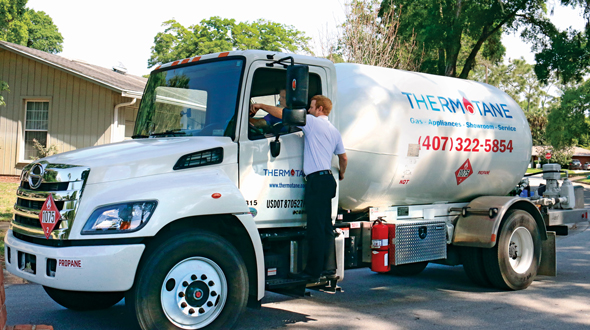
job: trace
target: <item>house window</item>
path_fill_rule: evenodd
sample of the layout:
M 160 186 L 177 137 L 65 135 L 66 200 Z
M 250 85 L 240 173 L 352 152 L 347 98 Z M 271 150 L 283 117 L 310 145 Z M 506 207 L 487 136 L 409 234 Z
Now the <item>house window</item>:
M 47 145 L 48 125 L 48 114 L 49 102 L 45 101 L 27 101 L 26 104 L 25 131 L 24 138 L 25 136 L 25 143 L 24 160 L 30 160 L 38 156 L 36 148 L 35 150 L 33 140 L 35 140 L 45 147 Z

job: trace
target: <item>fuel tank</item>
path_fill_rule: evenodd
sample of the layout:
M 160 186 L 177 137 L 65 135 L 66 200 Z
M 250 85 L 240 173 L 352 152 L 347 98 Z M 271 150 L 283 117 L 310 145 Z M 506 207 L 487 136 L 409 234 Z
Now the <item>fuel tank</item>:
M 523 111 L 511 97 L 493 86 L 473 81 L 393 69 L 353 64 L 336 64 L 337 80 L 336 125 L 341 133 L 349 161 L 345 179 L 340 182 L 339 204 L 343 209 L 358 210 L 373 206 L 405 205 L 468 201 L 483 195 L 506 195 L 521 179 L 529 164 L 532 148 L 532 141 L 529 126 Z

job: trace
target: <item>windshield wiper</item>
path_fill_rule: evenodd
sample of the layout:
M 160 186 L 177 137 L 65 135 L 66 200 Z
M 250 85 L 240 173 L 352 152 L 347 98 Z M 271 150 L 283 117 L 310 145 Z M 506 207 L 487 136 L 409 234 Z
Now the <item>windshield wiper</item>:
M 140 134 L 138 135 L 134 135 L 131 137 L 132 139 L 139 138 L 148 138 L 150 137 L 146 135 L 142 135 Z
M 155 136 L 160 136 L 173 135 L 171 136 L 180 135 L 185 135 L 186 133 L 179 130 L 181 129 L 176 129 L 174 130 L 169 130 L 162 132 L 154 133 L 150 133 L 150 137 Z

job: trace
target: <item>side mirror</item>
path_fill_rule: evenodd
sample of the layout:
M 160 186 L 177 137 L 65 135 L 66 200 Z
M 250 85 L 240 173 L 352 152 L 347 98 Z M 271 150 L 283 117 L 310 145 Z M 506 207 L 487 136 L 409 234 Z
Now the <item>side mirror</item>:
M 279 136 L 277 135 L 275 140 L 270 142 L 270 149 L 272 157 L 276 157 L 275 158 L 280 154 L 280 145 Z
M 282 117 L 282 121 L 284 125 L 293 126 L 305 126 L 306 124 L 306 115 L 307 111 L 304 109 L 299 109 L 293 110 L 288 108 L 284 108 L 283 111 Z
M 287 108 L 296 109 L 306 108 L 308 100 L 309 78 L 309 67 L 306 65 L 292 65 L 287 68 L 286 96 Z

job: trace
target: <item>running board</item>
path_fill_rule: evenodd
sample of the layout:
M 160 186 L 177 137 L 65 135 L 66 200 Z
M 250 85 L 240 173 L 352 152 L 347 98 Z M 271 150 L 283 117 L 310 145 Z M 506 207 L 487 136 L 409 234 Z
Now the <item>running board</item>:
M 305 296 L 305 292 L 307 283 L 307 280 L 295 279 L 274 279 L 266 281 L 265 290 L 289 296 L 296 297 L 301 297 Z

